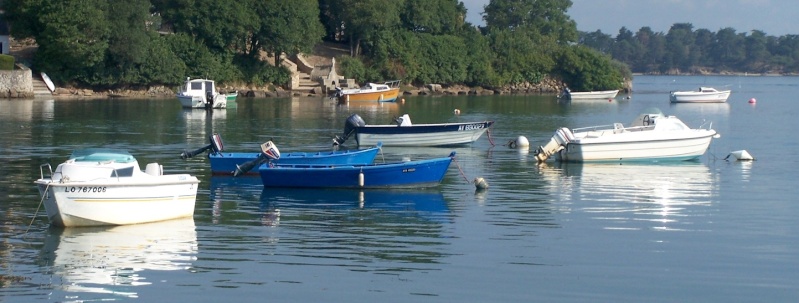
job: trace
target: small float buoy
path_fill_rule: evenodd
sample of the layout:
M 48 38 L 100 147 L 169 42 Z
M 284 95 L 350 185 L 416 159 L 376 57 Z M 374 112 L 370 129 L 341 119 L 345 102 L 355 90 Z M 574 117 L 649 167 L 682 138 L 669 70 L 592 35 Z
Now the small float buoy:
M 508 141 L 507 145 L 511 148 L 520 148 L 525 149 L 529 147 L 529 142 L 527 138 L 523 136 L 519 136 L 517 139 Z
M 474 179 L 474 183 L 476 187 L 476 189 L 481 190 L 487 189 L 489 186 L 485 179 L 481 177 L 477 177 Z
M 401 103 L 405 103 L 405 99 L 403 98 L 400 99 Z
M 740 150 L 736 151 L 732 151 L 728 156 L 723 159 L 726 160 L 731 157 L 735 159 L 733 160 L 740 161 L 748 161 L 755 160 L 754 157 L 745 150 Z
M 757 102 L 758 101 L 754 98 L 750 98 L 752 99 L 749 99 L 748 103 L 753 104 Z
M 529 147 L 529 142 L 527 138 L 523 136 L 519 136 L 516 140 L 516 145 L 519 147 Z
M 460 110 L 459 109 L 455 109 L 454 112 L 455 115 L 459 115 L 460 114 Z

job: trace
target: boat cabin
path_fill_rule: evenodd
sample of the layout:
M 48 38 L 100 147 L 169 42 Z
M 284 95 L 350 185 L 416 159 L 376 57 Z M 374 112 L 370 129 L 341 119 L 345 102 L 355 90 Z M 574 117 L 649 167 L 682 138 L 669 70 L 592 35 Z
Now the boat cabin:
M 186 96 L 212 96 L 216 95 L 215 84 L 213 80 L 203 79 L 196 79 L 190 80 L 188 77 L 180 93 Z

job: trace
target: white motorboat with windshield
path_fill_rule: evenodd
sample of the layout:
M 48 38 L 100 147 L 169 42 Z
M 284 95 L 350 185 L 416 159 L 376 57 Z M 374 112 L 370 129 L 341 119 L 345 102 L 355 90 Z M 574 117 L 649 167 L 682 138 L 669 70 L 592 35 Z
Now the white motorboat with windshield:
M 162 165 L 150 162 L 142 172 L 137 161 L 131 154 L 123 150 L 100 148 L 93 148 L 74 151 L 69 159 L 62 163 L 53 172 L 50 164 L 43 164 L 40 168 L 41 177 L 35 182 L 42 197 L 42 202 L 52 225 L 68 227 L 79 226 L 125 225 L 167 220 L 193 216 L 199 179 L 188 174 L 178 174 L 164 175 Z M 45 177 L 45 169 L 50 175 Z
M 670 99 L 671 103 L 725 103 L 732 92 L 729 90 L 718 91 L 714 88 L 708 87 L 700 87 L 698 91 L 675 91 L 670 93 Z
M 540 162 L 546 161 L 550 156 L 555 155 L 556 160 L 570 162 L 608 162 L 631 161 L 675 161 L 695 159 L 704 154 L 709 146 L 711 139 L 720 137 L 716 131 L 711 128 L 712 124 L 708 124 L 706 128 L 691 128 L 674 116 L 666 116 L 656 109 L 651 109 L 636 118 L 629 126 L 625 126 L 621 123 L 581 128 L 571 130 L 565 127 L 559 128 L 547 144 L 538 148 L 535 152 L 536 159 Z

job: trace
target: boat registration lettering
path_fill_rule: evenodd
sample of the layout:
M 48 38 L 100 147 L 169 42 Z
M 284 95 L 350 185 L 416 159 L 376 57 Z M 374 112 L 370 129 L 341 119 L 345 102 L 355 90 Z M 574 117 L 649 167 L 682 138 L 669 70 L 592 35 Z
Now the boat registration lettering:
M 403 169 L 402 172 L 404 173 L 415 172 L 416 170 L 416 168 L 405 168 L 407 169 Z
M 74 187 L 65 187 L 65 192 L 75 192 L 86 193 L 95 192 L 93 193 L 102 192 L 106 192 L 106 187 L 102 186 L 98 187 L 88 187 L 76 186 L 78 187 L 72 186 Z
M 481 124 L 474 124 L 460 125 L 458 131 L 475 130 L 484 128 L 484 125 L 480 123 Z

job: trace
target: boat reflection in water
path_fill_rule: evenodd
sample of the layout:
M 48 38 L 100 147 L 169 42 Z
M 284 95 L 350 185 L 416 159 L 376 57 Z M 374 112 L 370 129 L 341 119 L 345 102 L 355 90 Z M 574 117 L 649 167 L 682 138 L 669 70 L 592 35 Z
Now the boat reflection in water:
M 697 161 L 688 161 L 675 163 L 627 164 L 569 163 L 558 162 L 541 166 L 540 171 L 548 182 L 554 197 L 568 212 L 582 212 L 594 219 L 607 220 L 606 229 L 645 229 L 668 230 L 686 230 L 690 228 L 692 219 L 706 216 L 707 209 L 719 195 L 718 180 L 706 165 Z
M 54 282 L 53 286 L 69 293 L 79 293 L 81 297 L 74 297 L 75 301 L 112 300 L 112 298 L 86 298 L 86 293 L 109 294 L 117 298 L 121 297 L 134 298 L 139 297 L 134 287 L 148 285 L 158 281 L 154 278 L 148 279 L 145 275 L 153 271 L 171 271 L 188 269 L 197 258 L 198 244 L 193 217 L 145 224 L 105 227 L 50 228 L 46 237 L 43 251 L 46 259 L 51 262 L 53 272 L 62 279 L 61 283 Z
M 413 217 L 440 223 L 449 222 L 449 210 L 443 195 L 439 189 L 369 189 L 365 190 L 349 189 L 305 188 L 264 188 L 259 177 L 250 177 L 212 176 L 211 181 L 210 196 L 212 203 L 212 214 L 214 222 L 220 222 L 220 217 L 230 211 L 222 205 L 227 202 L 261 200 L 260 210 L 262 225 L 274 226 L 278 224 L 281 216 L 295 211 L 300 212 L 314 212 L 362 210 L 382 212 L 387 215 L 398 217 Z M 245 204 L 237 211 L 248 211 Z

